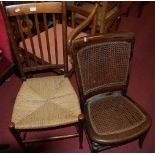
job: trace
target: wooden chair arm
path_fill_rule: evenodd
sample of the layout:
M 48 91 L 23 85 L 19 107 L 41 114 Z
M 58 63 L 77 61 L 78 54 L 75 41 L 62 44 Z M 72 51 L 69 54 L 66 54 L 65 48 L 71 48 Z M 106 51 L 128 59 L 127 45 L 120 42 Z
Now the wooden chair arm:
M 71 5 L 67 5 L 67 10 L 73 13 L 77 13 L 83 16 L 88 17 L 90 13 L 82 8 L 76 6 L 72 4 Z
M 83 10 L 81 11 L 83 11 L 83 15 L 84 15 L 84 13 L 87 17 L 87 19 L 85 20 L 72 31 L 69 36 L 67 41 L 68 45 L 69 48 L 71 44 L 71 43 L 74 38 L 76 38 L 77 35 L 85 28 L 87 27 L 85 26 L 89 26 L 88 25 L 92 20 L 94 17 L 95 17 L 98 6 L 98 3 L 96 3 L 94 9 L 93 10 L 89 15 L 88 17 L 84 12 L 87 12 Z M 72 8 L 73 10 L 73 6 L 70 6 L 70 10 Z M 76 9 L 80 12 L 79 10 L 81 9 Z M 74 9 L 76 8 L 75 6 Z

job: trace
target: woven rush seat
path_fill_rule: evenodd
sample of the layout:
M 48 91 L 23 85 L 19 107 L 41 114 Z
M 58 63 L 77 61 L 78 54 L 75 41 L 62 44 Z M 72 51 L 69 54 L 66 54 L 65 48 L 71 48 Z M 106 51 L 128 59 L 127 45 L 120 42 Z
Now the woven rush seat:
M 78 122 L 78 116 L 81 112 L 79 103 L 78 98 L 68 78 L 66 78 L 63 76 L 54 76 L 50 77 L 34 78 L 27 80 L 23 83 L 17 96 L 16 99 L 13 111 L 12 119 L 12 123 L 13 121 L 16 129 L 34 129 L 52 127 L 56 127 L 62 125 L 66 125 L 72 123 Z
M 56 27 L 57 44 L 59 45 L 57 51 L 58 49 L 58 64 L 63 64 L 63 43 L 62 28 L 62 24 L 57 24 Z M 54 29 L 54 28 L 52 27 L 48 29 L 49 39 L 50 42 L 49 43 L 51 48 L 50 49 L 51 57 L 53 65 L 54 64 L 56 64 L 55 47 Z M 44 52 L 44 61 L 49 62 L 48 57 L 48 53 L 46 39 L 46 35 L 44 30 L 40 35 L 42 44 L 42 48 Z M 39 46 L 38 37 L 39 36 L 35 35 L 32 37 L 34 44 L 34 48 L 36 52 L 36 56 L 39 58 L 41 58 L 41 54 Z M 30 39 L 25 39 L 26 46 L 29 53 L 32 54 L 33 54 L 33 51 L 31 46 Z M 67 33 L 68 37 L 69 35 L 74 29 L 68 26 L 67 27 Z M 86 33 L 82 32 L 77 36 L 77 38 L 82 37 L 87 35 Z M 72 67 L 72 65 L 70 61 L 68 61 L 68 65 L 69 71 Z M 24 49 L 24 47 L 22 41 L 19 44 L 20 47 Z
M 88 99 L 88 103 L 86 107 L 86 111 L 88 112 L 87 117 L 87 124 L 89 132 L 91 137 L 95 142 L 102 143 L 106 144 L 107 142 L 109 145 L 110 142 L 114 143 L 116 139 L 116 143 L 126 141 L 131 135 L 131 138 L 135 138 L 143 132 L 145 128 L 148 128 L 148 124 L 147 122 L 149 119 L 146 114 L 142 111 L 131 101 L 126 97 L 123 96 L 117 92 L 110 95 L 106 95 L 109 93 L 104 94 L 100 94 Z M 133 130 L 137 130 L 137 134 L 133 136 Z M 115 134 L 117 134 L 117 139 L 115 135 Z

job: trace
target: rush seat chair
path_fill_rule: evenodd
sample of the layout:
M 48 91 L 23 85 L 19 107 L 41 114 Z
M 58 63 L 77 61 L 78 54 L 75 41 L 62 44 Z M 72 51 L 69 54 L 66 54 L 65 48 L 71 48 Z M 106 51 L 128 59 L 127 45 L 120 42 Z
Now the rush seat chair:
M 134 101 L 127 95 L 127 91 L 129 78 L 131 67 L 131 62 L 133 54 L 134 42 L 134 33 L 127 33 L 114 33 L 94 35 L 87 37 L 83 37 L 73 41 L 70 45 L 73 57 L 77 80 L 79 88 L 79 92 L 81 101 L 81 108 L 83 112 L 85 120 L 84 123 L 86 133 L 90 147 L 92 152 L 97 152 L 113 147 L 128 143 L 134 140 L 139 139 L 139 146 L 142 147 L 143 142 L 146 135 L 148 131 L 151 126 L 151 117 L 144 111 L 142 107 Z
M 67 75 L 68 75 L 67 37 L 67 30 L 72 28 L 67 28 L 67 7 L 66 2 L 42 2 L 38 3 L 30 3 L 6 6 L 1 2 L 1 9 L 5 19 L 10 41 L 13 51 L 21 76 L 24 81 L 19 91 L 15 100 L 12 116 L 9 126 L 11 132 L 17 141 L 26 152 L 28 150 L 25 144 L 41 141 L 57 140 L 59 139 L 70 138 L 79 136 L 80 148 L 82 148 L 83 132 L 81 129 L 80 120 L 82 119 L 80 106 L 78 98 Z M 70 126 L 77 126 L 77 134 L 61 135 L 53 137 L 42 137 L 31 139 L 33 137 L 27 137 L 25 133 L 64 128 Z M 27 79 L 27 73 L 32 73 L 46 71 L 52 71 L 55 69 L 62 69 L 61 75 L 50 76 L 30 78 Z M 80 25 L 75 30 L 74 38 L 79 32 L 85 26 L 92 20 L 95 13 L 96 7 L 85 22 L 86 23 Z M 19 34 L 21 41 L 17 40 L 15 34 Z M 12 21 L 17 24 L 16 27 L 13 27 Z M 14 33 L 15 29 L 18 33 Z M 59 36 L 59 43 L 57 39 Z M 44 28 L 44 31 L 41 29 Z

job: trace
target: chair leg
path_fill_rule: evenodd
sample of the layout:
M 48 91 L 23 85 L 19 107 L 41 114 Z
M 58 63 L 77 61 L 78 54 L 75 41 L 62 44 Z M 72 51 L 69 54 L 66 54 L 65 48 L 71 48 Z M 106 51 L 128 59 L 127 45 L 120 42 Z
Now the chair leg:
M 11 122 L 9 126 L 10 132 L 12 133 L 16 140 L 18 142 L 25 152 L 27 152 L 26 148 L 19 133 L 20 132 L 16 130 L 15 127 L 14 123 Z
M 83 147 L 83 128 L 84 116 L 85 115 L 81 114 L 78 116 L 79 124 L 79 141 L 80 145 L 79 143 L 79 148 L 82 149 Z
M 139 139 L 139 146 L 142 150 L 143 144 L 143 143 L 147 134 L 147 132 L 143 134 Z

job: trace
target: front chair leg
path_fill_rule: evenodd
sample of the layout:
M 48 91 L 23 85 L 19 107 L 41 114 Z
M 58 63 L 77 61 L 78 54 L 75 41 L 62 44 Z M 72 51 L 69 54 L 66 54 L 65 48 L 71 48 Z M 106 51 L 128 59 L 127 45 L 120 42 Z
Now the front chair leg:
M 18 142 L 25 152 L 27 152 L 26 148 L 24 144 L 20 135 L 19 131 L 16 130 L 15 127 L 14 123 L 12 121 L 9 125 L 10 132 L 12 133 L 16 140 Z
M 143 134 L 139 139 L 139 146 L 142 150 L 143 144 L 143 143 L 147 134 L 147 132 Z
M 85 115 L 81 114 L 78 116 L 79 126 L 79 141 L 80 145 L 79 146 L 81 150 L 83 147 L 83 126 L 84 120 L 84 116 Z

